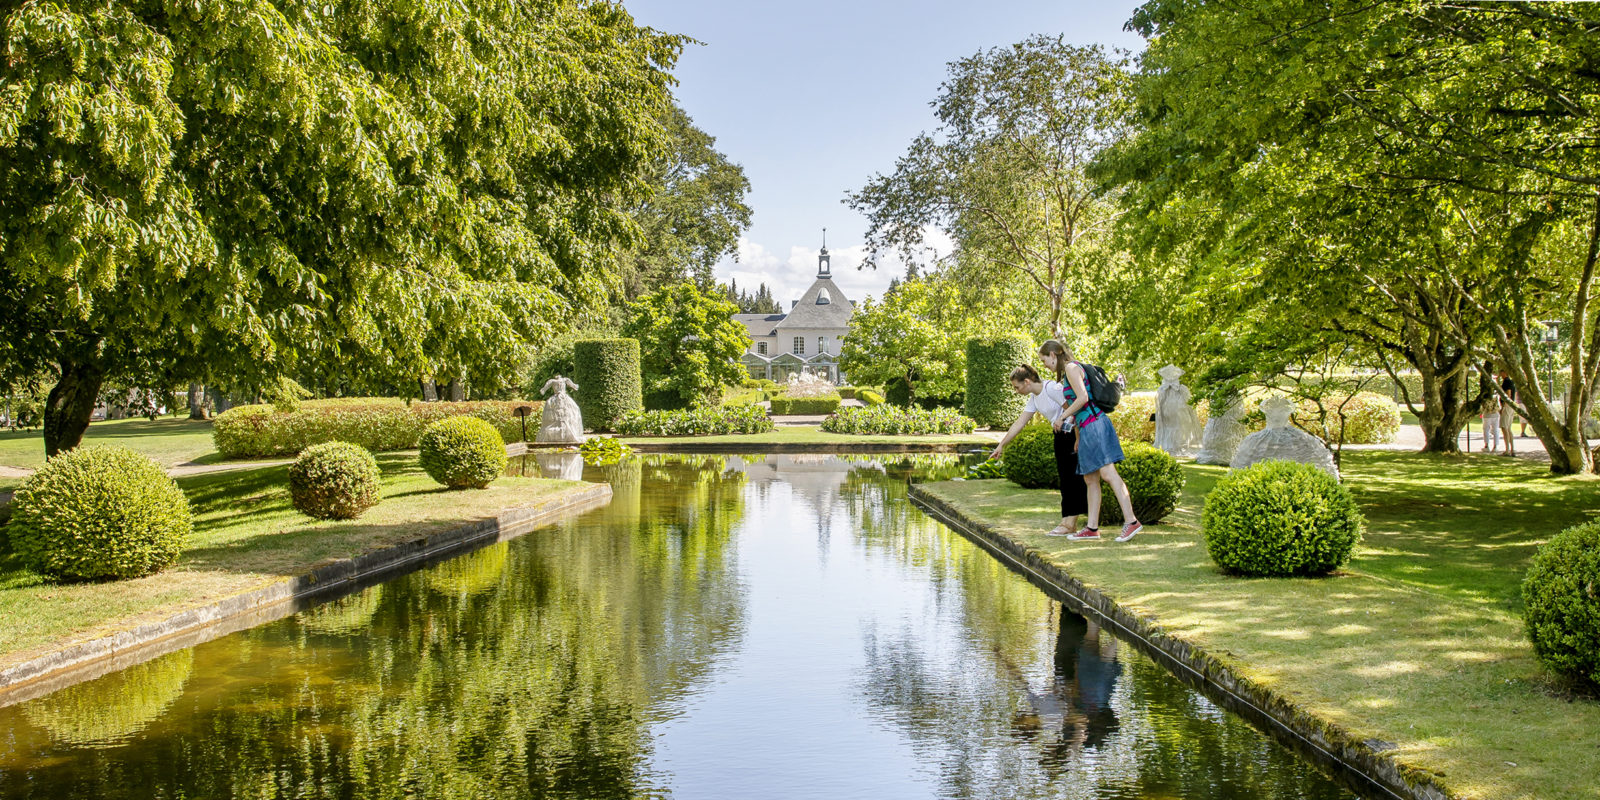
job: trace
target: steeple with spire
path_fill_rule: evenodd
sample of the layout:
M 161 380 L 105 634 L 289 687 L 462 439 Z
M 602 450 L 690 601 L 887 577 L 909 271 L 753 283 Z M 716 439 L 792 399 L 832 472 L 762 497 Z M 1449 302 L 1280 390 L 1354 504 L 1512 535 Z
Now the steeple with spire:
M 829 251 L 826 246 L 826 228 L 821 229 L 823 233 L 822 246 L 818 258 L 819 262 L 817 279 L 831 279 L 831 267 Z

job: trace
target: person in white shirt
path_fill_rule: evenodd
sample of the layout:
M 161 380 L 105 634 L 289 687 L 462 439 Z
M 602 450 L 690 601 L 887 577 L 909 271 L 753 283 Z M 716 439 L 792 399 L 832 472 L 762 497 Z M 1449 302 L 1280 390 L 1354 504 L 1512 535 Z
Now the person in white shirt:
M 1060 424 L 1064 401 L 1064 393 L 1060 382 L 1043 380 L 1032 366 L 1022 365 L 1013 370 L 1010 377 L 1013 390 L 1029 398 L 1017 420 L 1004 435 L 991 454 L 992 459 L 1000 457 L 1004 448 L 1037 413 L 1054 427 L 1053 443 L 1061 496 L 1061 523 L 1047 535 L 1064 536 L 1076 533 L 1078 517 L 1087 513 L 1087 485 L 1079 476 L 1077 469 L 1076 442 L 1076 430 Z

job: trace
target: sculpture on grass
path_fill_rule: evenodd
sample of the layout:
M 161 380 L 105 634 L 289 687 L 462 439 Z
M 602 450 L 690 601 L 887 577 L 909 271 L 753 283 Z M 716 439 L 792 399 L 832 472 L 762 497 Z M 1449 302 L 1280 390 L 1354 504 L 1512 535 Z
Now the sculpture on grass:
M 557 375 L 543 385 L 542 394 L 549 396 L 544 405 L 540 429 L 535 439 L 535 443 L 580 443 L 585 441 L 581 413 L 575 401 L 567 394 L 568 390 L 578 390 L 579 386 L 561 375 Z
M 1282 396 L 1276 396 L 1262 403 L 1262 410 L 1267 418 L 1267 428 L 1244 438 L 1230 463 L 1233 469 L 1244 469 L 1257 462 L 1267 460 L 1281 460 L 1311 464 L 1338 479 L 1339 473 L 1331 453 L 1323 442 L 1315 436 L 1291 426 L 1290 419 L 1295 408 L 1292 402 Z
M 1243 420 L 1245 413 L 1243 404 L 1237 396 L 1218 403 L 1222 412 L 1212 414 L 1205 426 L 1196 460 L 1197 464 L 1228 466 L 1242 441 L 1249 431 Z
M 1154 438 L 1155 446 L 1176 457 L 1187 456 L 1200 431 L 1198 416 L 1193 406 L 1189 402 L 1191 395 L 1189 388 L 1177 382 L 1185 371 L 1174 365 L 1168 365 L 1157 372 L 1163 380 L 1157 392 L 1156 419 Z

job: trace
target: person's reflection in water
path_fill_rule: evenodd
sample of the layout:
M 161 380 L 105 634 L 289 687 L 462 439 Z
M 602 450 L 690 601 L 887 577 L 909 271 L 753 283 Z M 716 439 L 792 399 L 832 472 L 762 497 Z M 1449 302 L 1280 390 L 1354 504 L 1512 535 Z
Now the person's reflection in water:
M 1100 627 L 1083 617 L 1061 609 L 1056 645 L 1053 693 L 1068 710 L 1061 716 L 1059 734 L 1044 746 L 1040 763 L 1053 778 L 1067 770 L 1085 748 L 1098 748 L 1118 729 L 1118 719 L 1111 700 L 1122 669 L 1116 655 L 1116 640 L 1109 635 L 1103 636 Z

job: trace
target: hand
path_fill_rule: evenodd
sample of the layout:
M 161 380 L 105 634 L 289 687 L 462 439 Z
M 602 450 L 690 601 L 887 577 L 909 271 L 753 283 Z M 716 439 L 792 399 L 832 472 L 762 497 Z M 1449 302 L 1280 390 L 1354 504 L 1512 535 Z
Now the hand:
M 1052 427 L 1056 432 L 1060 432 L 1063 430 L 1064 418 L 1059 418 L 1052 421 Z
M 1002 450 L 1002 448 L 997 446 L 990 454 L 989 457 L 991 460 L 1000 458 Z

